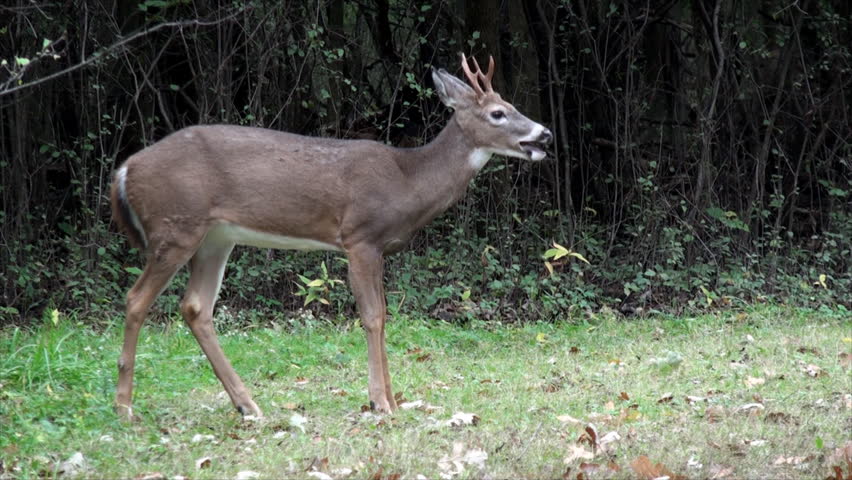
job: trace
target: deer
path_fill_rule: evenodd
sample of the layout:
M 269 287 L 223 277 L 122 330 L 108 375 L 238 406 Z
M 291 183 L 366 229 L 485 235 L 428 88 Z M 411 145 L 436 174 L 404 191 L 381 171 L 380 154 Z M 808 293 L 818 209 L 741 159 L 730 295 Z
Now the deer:
M 487 73 L 461 53 L 461 66 L 468 83 L 442 69 L 430 69 L 439 101 L 454 111 L 446 125 L 430 143 L 414 148 L 396 148 L 371 140 L 351 140 L 311 137 L 262 128 L 225 125 L 193 125 L 174 132 L 129 157 L 115 172 L 110 190 L 113 220 L 145 258 L 145 267 L 126 296 L 126 313 L 115 400 L 115 412 L 124 419 L 136 420 L 132 407 L 134 365 L 139 332 L 150 308 L 180 268 L 187 264 L 190 274 L 180 306 L 181 313 L 237 411 L 245 417 L 264 415 L 220 347 L 212 319 L 230 253 L 236 244 L 263 248 L 343 252 L 348 262 L 348 278 L 367 343 L 369 405 L 375 412 L 390 413 L 397 408 L 391 385 L 385 341 L 386 303 L 383 282 L 384 257 L 403 250 L 414 233 L 461 199 L 470 182 L 494 154 L 541 162 L 554 135 L 544 126 L 529 119 L 493 90 L 494 58 L 490 57 Z

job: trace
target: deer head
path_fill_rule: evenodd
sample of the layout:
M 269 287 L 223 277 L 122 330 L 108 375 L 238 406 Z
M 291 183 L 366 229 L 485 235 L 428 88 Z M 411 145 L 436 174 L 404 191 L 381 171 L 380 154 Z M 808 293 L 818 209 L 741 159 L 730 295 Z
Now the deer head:
M 495 66 L 493 57 L 489 57 L 488 73 L 483 73 L 475 59 L 472 59 L 475 71 L 471 69 L 467 59 L 462 53 L 461 58 L 461 66 L 470 85 L 442 69 L 431 71 L 439 98 L 445 105 L 455 110 L 455 120 L 466 136 L 475 146 L 490 153 L 536 161 L 544 159 L 546 155 L 545 149 L 554 137 L 548 129 L 524 116 L 511 104 L 503 100 L 498 93 L 494 92 L 491 82 Z

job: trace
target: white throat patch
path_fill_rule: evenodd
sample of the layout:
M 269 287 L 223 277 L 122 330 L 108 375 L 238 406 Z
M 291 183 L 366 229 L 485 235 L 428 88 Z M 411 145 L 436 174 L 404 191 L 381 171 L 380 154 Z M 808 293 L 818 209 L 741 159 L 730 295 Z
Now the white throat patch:
M 471 167 L 478 171 L 489 161 L 493 153 L 484 149 L 477 148 L 471 152 L 468 156 L 468 162 Z

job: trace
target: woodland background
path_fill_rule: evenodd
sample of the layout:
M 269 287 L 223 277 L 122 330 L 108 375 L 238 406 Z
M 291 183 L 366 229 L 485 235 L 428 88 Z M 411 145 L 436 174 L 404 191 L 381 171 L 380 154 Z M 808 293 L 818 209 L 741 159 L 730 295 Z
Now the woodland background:
M 464 200 L 416 237 L 408 251 L 387 260 L 388 302 L 391 312 L 417 311 L 454 321 L 475 318 L 517 321 L 573 317 L 606 307 L 627 314 L 734 306 L 763 301 L 852 309 L 852 111 L 852 2 L 821 0 L 474 0 L 142 1 L 13 1 L 0 7 L 0 323 L 19 323 L 61 312 L 76 312 L 97 323 L 122 310 L 124 296 L 143 262 L 110 223 L 108 197 L 111 172 L 127 156 L 183 126 L 209 122 L 254 125 L 312 135 L 373 139 L 407 147 L 427 142 L 451 115 L 434 94 L 429 73 L 432 65 L 459 73 L 458 52 L 497 60 L 495 88 L 527 115 L 549 126 L 557 138 L 548 161 L 536 164 L 494 158 L 479 176 Z M 232 255 L 219 310 L 219 321 L 244 321 L 301 309 L 308 315 L 352 315 L 354 310 L 340 255 L 237 249 Z M 175 313 L 181 289 L 171 287 L 159 311 Z

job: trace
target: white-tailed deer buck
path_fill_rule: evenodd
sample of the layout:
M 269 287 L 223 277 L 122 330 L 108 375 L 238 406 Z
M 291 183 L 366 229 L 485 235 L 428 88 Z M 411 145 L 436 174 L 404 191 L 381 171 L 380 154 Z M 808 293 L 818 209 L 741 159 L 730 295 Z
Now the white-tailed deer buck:
M 419 148 L 399 149 L 372 141 L 314 138 L 260 128 L 218 125 L 185 127 L 130 157 L 115 173 L 111 195 L 113 216 L 133 244 L 145 251 L 145 269 L 128 294 L 123 348 L 118 364 L 116 407 L 120 415 L 130 418 L 135 355 L 139 331 L 151 305 L 182 265 L 189 263 L 190 275 L 180 311 L 238 411 L 247 416 L 262 414 L 219 346 L 211 318 L 230 252 L 236 244 L 268 248 L 341 251 L 347 256 L 350 282 L 367 338 L 370 406 L 385 413 L 396 409 L 387 362 L 384 333 L 386 307 L 383 286 L 383 256 L 401 250 L 416 231 L 452 205 L 463 195 L 470 181 L 494 154 L 540 161 L 552 139 L 551 131 L 525 117 L 492 90 L 493 57 L 485 74 L 474 61 L 473 72 L 463 54 L 461 64 L 470 86 L 442 69 L 431 72 L 440 101 L 456 111 L 435 140 Z

